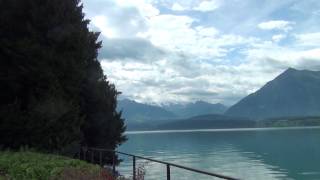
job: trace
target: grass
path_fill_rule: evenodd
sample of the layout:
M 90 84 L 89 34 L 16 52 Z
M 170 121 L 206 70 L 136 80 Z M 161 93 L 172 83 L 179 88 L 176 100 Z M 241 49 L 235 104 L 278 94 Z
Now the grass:
M 0 151 L 0 180 L 14 179 L 21 180 L 27 179 L 30 180 L 56 180 L 65 179 L 63 180 L 82 179 L 94 180 L 113 179 L 107 173 L 98 166 L 90 164 L 80 160 L 77 160 L 66 157 L 56 155 L 31 152 L 20 152 Z

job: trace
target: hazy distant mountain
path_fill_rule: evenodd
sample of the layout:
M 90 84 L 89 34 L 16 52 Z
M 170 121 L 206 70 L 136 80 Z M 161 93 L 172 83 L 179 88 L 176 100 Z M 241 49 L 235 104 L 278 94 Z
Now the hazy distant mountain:
M 295 69 L 289 68 L 273 80 L 269 82 L 256 92 L 247 96 L 231 107 L 226 111 L 225 115 L 247 117 L 259 119 L 278 117 L 310 116 L 315 116 L 320 115 L 320 71 L 297 70 Z
M 136 102 L 128 99 L 118 100 L 118 110 L 123 110 L 123 117 L 131 122 L 143 122 L 146 120 L 159 120 L 164 119 L 168 120 L 169 119 L 188 118 L 194 116 L 206 114 L 222 114 L 226 111 L 227 107 L 221 104 L 212 104 L 202 101 L 198 101 L 194 103 L 182 104 L 172 104 L 161 107 L 159 106 L 145 104 Z
M 207 129 L 214 128 L 212 129 L 227 128 L 245 128 L 256 127 L 256 123 L 255 121 L 244 118 L 239 118 L 227 116 L 226 115 L 208 114 L 210 115 L 206 115 L 196 116 L 188 119 L 178 120 L 171 122 L 164 123 L 157 126 L 156 129 Z
M 137 122 L 139 123 L 148 122 L 156 120 L 167 119 L 171 119 L 176 118 L 175 114 L 160 107 L 136 102 L 131 100 L 125 99 L 123 100 L 119 100 L 118 103 L 118 110 L 122 110 L 123 112 L 123 116 L 129 124 L 130 123 Z
M 219 104 L 212 104 L 207 102 L 201 101 L 196 101 L 195 103 L 181 104 L 171 104 L 164 106 L 165 109 L 172 112 L 181 118 L 188 118 L 194 116 L 202 115 L 207 114 L 222 114 L 226 111 L 227 107 L 222 104 L 218 103 Z

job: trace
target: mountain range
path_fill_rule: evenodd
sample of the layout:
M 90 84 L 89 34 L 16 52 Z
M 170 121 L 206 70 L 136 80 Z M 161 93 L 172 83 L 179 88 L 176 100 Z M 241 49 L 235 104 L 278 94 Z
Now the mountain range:
M 151 123 L 155 123 L 159 121 L 165 122 L 170 120 L 177 119 L 189 118 L 195 116 L 206 114 L 222 114 L 226 111 L 227 107 L 221 104 L 212 104 L 207 102 L 201 101 L 197 101 L 193 103 L 181 104 L 172 104 L 160 106 L 141 103 L 128 99 L 118 100 L 118 111 L 122 111 L 122 116 L 126 119 L 127 125 L 128 123 L 130 127 L 133 124 L 139 124 L 144 123 L 146 124 Z
M 239 127 L 251 127 L 258 121 L 263 120 L 264 124 L 270 119 L 290 119 L 296 117 L 303 120 L 303 117 L 320 116 L 320 71 L 298 70 L 289 68 L 255 92 L 245 97 L 229 108 L 222 104 L 211 104 L 207 102 L 201 101 L 185 104 L 172 104 L 160 106 L 145 104 L 126 99 L 119 101 L 118 109 L 123 111 L 123 117 L 126 119 L 128 127 L 149 128 L 166 129 L 201 128 L 208 128 L 212 127 L 217 128 L 226 127 L 224 128 Z
M 163 106 L 163 108 L 174 113 L 175 114 L 180 118 L 187 118 L 191 117 L 196 116 L 207 114 L 222 114 L 226 111 L 228 107 L 220 103 L 214 104 L 209 103 L 204 101 L 197 101 L 193 103 L 181 104 L 171 104 Z
M 172 112 L 168 111 L 167 110 L 163 108 L 158 106 L 145 104 L 141 103 L 131 100 L 128 99 L 118 100 L 118 108 L 119 112 L 120 110 L 122 111 L 122 115 L 126 120 L 127 122 L 134 123 L 138 123 L 147 122 L 166 119 L 173 119 L 178 117 Z
M 245 117 L 253 119 L 263 119 L 283 117 L 312 116 L 316 116 L 320 115 L 320 71 L 298 70 L 291 68 L 289 68 L 273 80 L 267 83 L 259 90 L 247 96 L 231 107 L 226 111 L 225 115 L 240 117 Z

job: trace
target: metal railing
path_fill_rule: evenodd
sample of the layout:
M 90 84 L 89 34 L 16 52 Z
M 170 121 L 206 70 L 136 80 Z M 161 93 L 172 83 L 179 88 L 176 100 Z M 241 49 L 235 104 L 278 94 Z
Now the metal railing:
M 176 164 L 158 160 L 140 156 L 122 152 L 118 151 L 105 149 L 95 148 L 81 148 L 79 154 L 79 158 L 82 159 L 90 161 L 93 163 L 95 162 L 94 157 L 98 152 L 99 156 L 99 161 L 100 166 L 103 166 L 103 152 L 111 152 L 113 157 L 112 158 L 112 170 L 114 174 L 116 171 L 116 164 L 115 160 L 116 154 L 126 155 L 127 156 L 132 157 L 133 163 L 132 165 L 133 169 L 132 168 L 133 176 L 133 180 L 136 180 L 136 163 L 137 159 L 141 159 L 150 161 L 166 165 L 166 174 L 167 180 L 170 180 L 171 176 L 171 167 L 175 167 L 202 174 L 218 178 L 229 180 L 237 180 L 239 179 L 219 174 L 209 172 L 192 168 Z M 88 152 L 91 157 L 87 157 Z

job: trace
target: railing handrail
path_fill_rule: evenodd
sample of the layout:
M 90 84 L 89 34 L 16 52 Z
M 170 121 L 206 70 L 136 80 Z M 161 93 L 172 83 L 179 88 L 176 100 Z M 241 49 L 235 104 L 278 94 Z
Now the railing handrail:
M 137 158 L 146 160 L 163 164 L 167 166 L 167 170 L 169 173 L 167 172 L 167 177 L 168 175 L 170 180 L 170 165 L 171 166 L 187 170 L 194 172 L 211 176 L 229 180 L 237 180 L 239 179 L 235 178 L 219 174 L 209 172 L 201 170 L 188 167 L 172 163 L 154 159 L 137 155 L 127 153 L 119 151 L 107 149 L 97 148 L 86 148 L 86 150 L 90 150 L 104 152 L 111 152 L 120 154 L 133 157 L 134 161 L 133 167 L 134 165 L 135 167 L 135 159 Z M 135 168 L 134 166 L 134 170 L 135 172 Z

